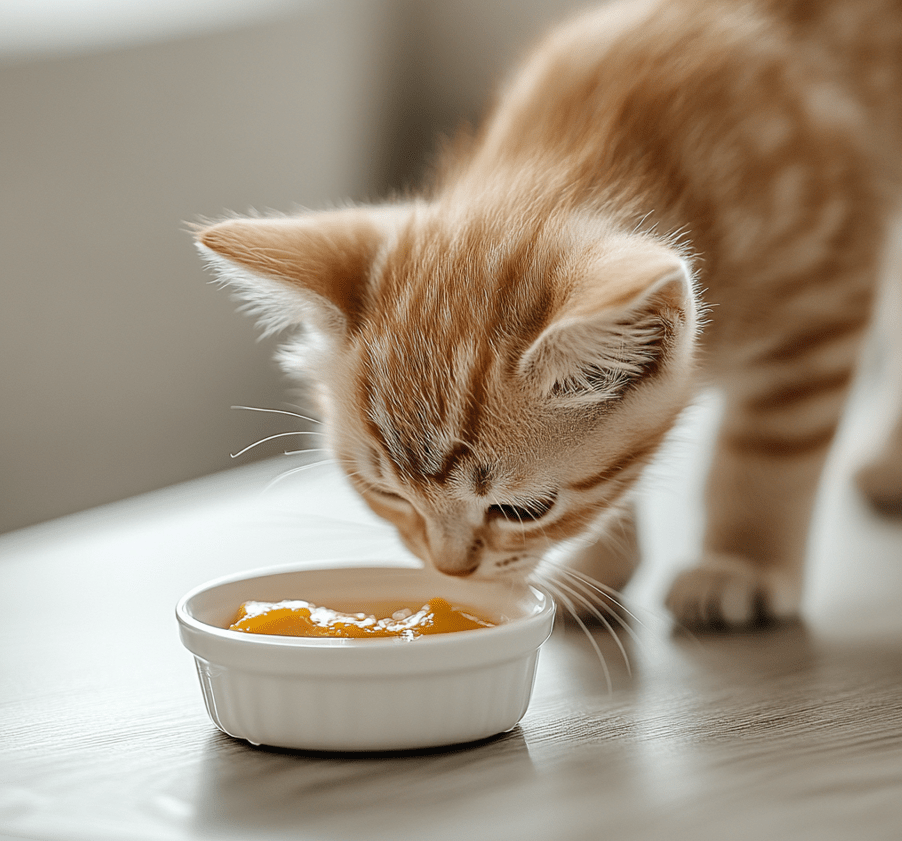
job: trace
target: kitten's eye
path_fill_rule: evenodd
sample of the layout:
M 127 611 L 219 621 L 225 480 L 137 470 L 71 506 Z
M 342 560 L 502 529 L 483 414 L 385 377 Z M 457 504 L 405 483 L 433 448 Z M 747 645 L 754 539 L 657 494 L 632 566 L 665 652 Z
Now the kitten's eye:
M 373 488 L 371 489 L 374 494 L 388 501 L 401 502 L 407 503 L 407 501 L 404 497 L 391 491 Z
M 554 504 L 555 497 L 529 501 L 520 505 L 504 504 L 496 504 L 489 507 L 488 512 L 490 517 L 503 519 L 512 522 L 519 522 L 523 523 L 537 520 L 547 514 Z

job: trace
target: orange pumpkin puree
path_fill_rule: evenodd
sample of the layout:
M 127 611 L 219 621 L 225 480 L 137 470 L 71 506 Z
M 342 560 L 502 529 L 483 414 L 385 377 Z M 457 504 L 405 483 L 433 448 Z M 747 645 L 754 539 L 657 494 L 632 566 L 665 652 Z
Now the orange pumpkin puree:
M 435 598 L 418 609 L 388 605 L 376 606 L 373 612 L 344 613 L 300 600 L 288 600 L 277 602 L 248 601 L 241 605 L 236 618 L 228 629 L 250 633 L 291 636 L 367 638 L 396 637 L 411 639 L 422 636 L 491 627 L 495 624 L 462 608 L 453 606 L 443 599 Z M 378 619 L 377 614 L 388 614 Z

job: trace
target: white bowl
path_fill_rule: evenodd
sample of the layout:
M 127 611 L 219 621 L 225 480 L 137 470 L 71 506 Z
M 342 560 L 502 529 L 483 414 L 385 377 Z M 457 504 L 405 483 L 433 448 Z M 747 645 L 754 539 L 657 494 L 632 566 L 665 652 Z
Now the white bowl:
M 535 586 L 505 582 L 483 582 L 450 578 L 426 569 L 381 566 L 341 567 L 274 568 L 216 580 L 194 589 L 182 598 L 176 609 L 182 643 L 194 654 L 207 711 L 215 724 L 227 734 L 254 743 L 288 748 L 333 751 L 371 751 L 437 747 L 485 738 L 512 729 L 526 712 L 532 690 L 539 649 L 551 632 L 554 614 L 553 598 Z M 339 609 L 349 603 L 394 600 L 424 603 L 437 595 L 500 623 L 494 627 L 421 637 L 414 640 L 286 637 L 235 632 L 227 629 L 242 601 L 300 599 Z

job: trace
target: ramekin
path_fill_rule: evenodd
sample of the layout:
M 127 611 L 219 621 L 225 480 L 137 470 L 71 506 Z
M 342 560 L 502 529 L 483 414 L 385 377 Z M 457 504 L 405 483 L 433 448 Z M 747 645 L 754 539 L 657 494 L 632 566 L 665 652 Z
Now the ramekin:
M 552 631 L 555 603 L 544 589 L 523 583 L 474 581 L 450 578 L 428 569 L 384 566 L 350 567 L 346 565 L 263 569 L 206 583 L 185 595 L 175 608 L 183 644 L 194 655 L 206 708 L 213 722 L 225 733 L 248 742 L 285 748 L 330 751 L 372 751 L 432 748 L 483 739 L 512 729 L 525 714 L 532 692 L 539 650 Z M 495 627 L 423 637 L 413 640 L 280 637 L 236 632 L 227 629 L 242 601 L 296 599 L 344 609 L 354 602 L 397 600 L 424 603 L 437 595 L 499 622 Z

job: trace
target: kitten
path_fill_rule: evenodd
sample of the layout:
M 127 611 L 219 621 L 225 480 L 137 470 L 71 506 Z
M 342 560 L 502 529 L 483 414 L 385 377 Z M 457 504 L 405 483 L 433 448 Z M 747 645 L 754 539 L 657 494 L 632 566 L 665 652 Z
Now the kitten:
M 405 201 L 287 217 L 232 219 L 199 230 L 198 243 L 214 268 L 243 294 L 268 331 L 303 327 L 280 354 L 287 371 L 312 378 L 338 459 L 371 509 L 392 522 L 411 551 L 449 576 L 527 576 L 553 543 L 587 532 L 598 537 L 574 562 L 615 589 L 626 583 L 637 559 L 631 497 L 636 481 L 699 386 L 716 385 L 725 393 L 726 407 L 708 483 L 706 535 L 698 564 L 677 577 L 667 601 L 677 620 L 694 625 L 737 626 L 794 615 L 799 605 L 807 532 L 816 486 L 837 426 L 871 314 L 890 219 L 902 192 L 902 7 L 898 0 L 627 0 L 581 16 L 549 35 L 508 84 L 482 130 L 449 153 L 430 188 Z M 902 426 L 861 481 L 885 507 L 902 504 Z

